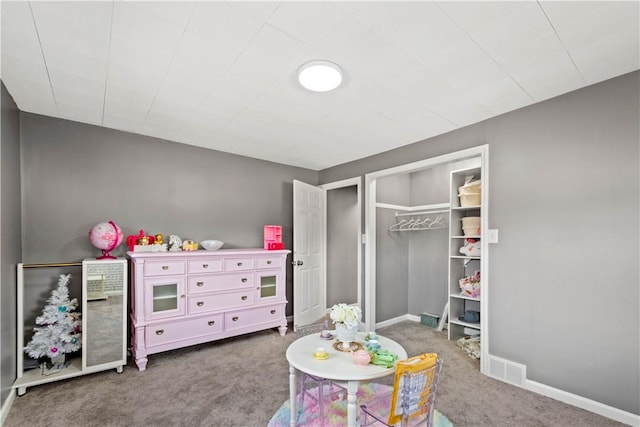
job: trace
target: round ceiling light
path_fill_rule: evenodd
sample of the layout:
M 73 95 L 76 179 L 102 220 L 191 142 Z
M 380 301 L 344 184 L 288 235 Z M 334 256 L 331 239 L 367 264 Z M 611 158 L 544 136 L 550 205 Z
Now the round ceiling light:
M 342 72 L 339 66 L 329 61 L 312 61 L 305 64 L 298 70 L 298 78 L 301 85 L 307 89 L 316 92 L 326 92 L 336 88 L 342 83 Z

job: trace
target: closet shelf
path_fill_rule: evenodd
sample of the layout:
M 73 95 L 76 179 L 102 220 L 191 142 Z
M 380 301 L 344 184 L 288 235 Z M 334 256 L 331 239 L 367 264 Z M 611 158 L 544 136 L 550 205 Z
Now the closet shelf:
M 461 294 L 451 294 L 450 296 L 451 298 L 455 298 L 473 301 L 480 301 L 482 300 L 478 297 L 472 297 Z

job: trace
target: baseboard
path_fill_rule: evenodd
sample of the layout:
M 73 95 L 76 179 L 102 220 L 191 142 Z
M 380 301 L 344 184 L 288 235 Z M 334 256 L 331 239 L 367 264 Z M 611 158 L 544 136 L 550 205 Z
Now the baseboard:
M 640 415 L 633 414 L 578 395 L 577 395 L 555 388 L 530 380 L 526 380 L 523 388 L 568 404 L 597 414 L 634 427 L 640 427 Z
M 16 396 L 16 389 L 12 388 L 10 392 L 4 402 L 0 408 L 0 427 L 4 425 L 4 421 L 5 422 Z
M 418 319 L 417 321 L 419 322 L 419 316 L 412 315 L 408 314 L 404 314 L 406 315 L 399 316 L 395 318 L 389 319 L 375 324 L 375 329 L 393 325 L 407 320 L 416 320 L 411 318 L 413 317 Z

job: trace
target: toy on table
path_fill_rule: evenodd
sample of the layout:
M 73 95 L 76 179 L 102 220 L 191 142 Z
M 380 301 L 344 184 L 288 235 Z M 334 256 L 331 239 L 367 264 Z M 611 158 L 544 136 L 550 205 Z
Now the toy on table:
M 382 349 L 370 351 L 371 359 L 371 363 L 375 365 L 382 366 L 389 368 L 393 367 L 398 358 L 396 354 L 390 352 L 390 351 Z
M 370 363 L 371 359 L 371 355 L 366 351 L 361 349 L 356 351 L 351 351 L 351 353 L 354 363 L 358 365 L 366 365 Z
M 316 350 L 312 355 L 314 359 L 320 360 L 324 360 L 328 358 L 329 356 L 328 352 L 322 347 L 318 347 Z
M 378 338 L 376 334 L 372 332 L 370 332 L 365 339 L 367 342 L 366 346 L 367 350 L 376 350 L 381 348 L 381 346 L 378 341 Z

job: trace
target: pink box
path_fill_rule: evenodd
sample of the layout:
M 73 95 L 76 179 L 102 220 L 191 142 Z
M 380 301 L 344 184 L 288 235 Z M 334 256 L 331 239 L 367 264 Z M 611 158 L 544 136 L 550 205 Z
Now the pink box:
M 271 250 L 284 249 L 284 245 L 282 242 L 282 227 L 274 225 L 264 225 L 264 249 Z

